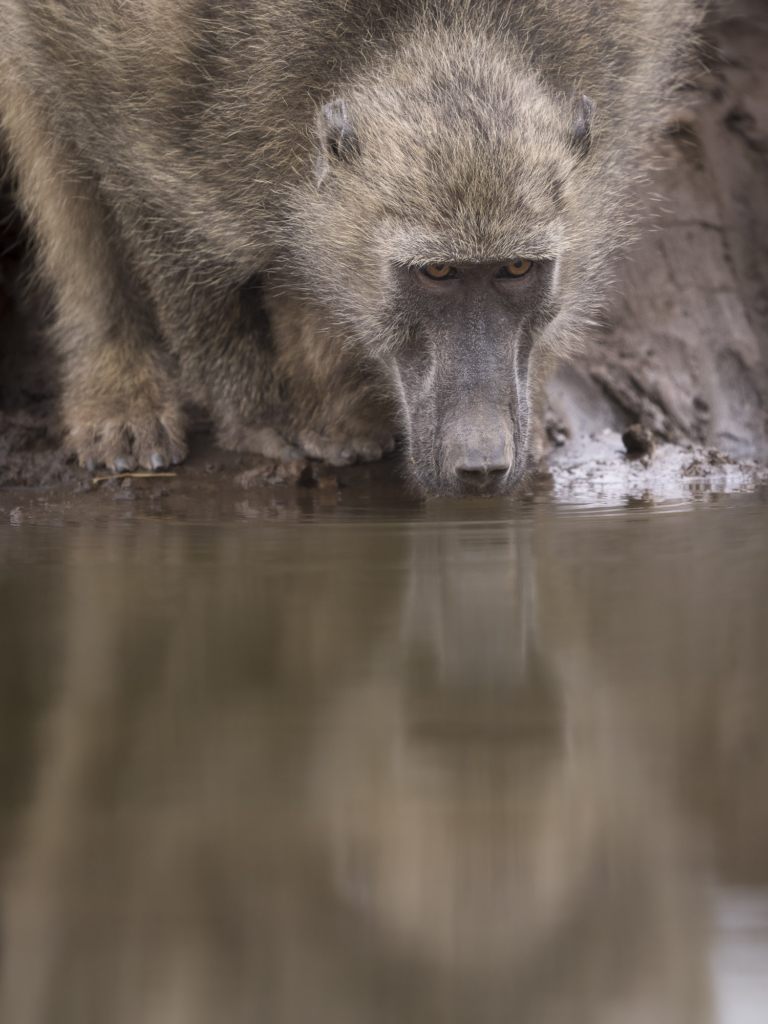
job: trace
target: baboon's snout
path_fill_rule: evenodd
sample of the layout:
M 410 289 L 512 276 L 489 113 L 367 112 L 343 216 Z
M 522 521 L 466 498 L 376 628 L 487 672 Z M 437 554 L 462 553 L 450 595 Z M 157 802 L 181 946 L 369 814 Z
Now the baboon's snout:
M 443 473 L 451 476 L 457 481 L 462 492 L 482 494 L 495 493 L 507 483 L 514 464 L 514 440 L 511 421 L 499 413 L 489 410 L 474 410 L 454 419 L 446 428 L 443 440 Z

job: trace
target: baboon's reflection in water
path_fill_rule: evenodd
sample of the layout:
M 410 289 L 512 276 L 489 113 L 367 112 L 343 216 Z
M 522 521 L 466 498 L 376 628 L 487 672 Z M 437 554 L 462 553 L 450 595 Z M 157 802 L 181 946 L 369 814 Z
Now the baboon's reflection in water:
M 690 680 L 682 662 L 645 697 L 654 713 L 637 717 L 639 671 L 617 680 L 611 653 L 576 648 L 612 592 L 596 595 L 582 587 L 587 532 L 582 526 L 580 559 L 559 557 L 564 519 L 534 516 L 509 523 L 426 522 L 388 527 L 298 524 L 187 530 L 157 524 L 64 533 L 46 594 L 61 640 L 48 704 L 35 731 L 36 764 L 26 804 L 14 819 L 5 875 L 2 1024 L 355 1024 L 402 1021 L 562 1024 L 705 1024 L 712 1020 L 707 965 L 710 941 L 702 863 L 678 756 L 699 757 L 708 737 L 685 735 L 685 715 L 664 730 Z M 21 687 L 31 669 L 24 652 L 36 636 L 10 637 L 11 666 Z M 638 567 L 633 600 L 636 615 L 648 604 Z M 647 525 L 632 525 L 640 566 Z M 672 629 L 659 620 L 657 643 L 673 642 Z M 723 699 L 709 689 L 698 695 L 711 706 Z M 42 571 L 20 559 L 19 576 Z M 37 543 L 32 531 L 14 543 Z M 697 601 L 692 589 L 674 600 Z

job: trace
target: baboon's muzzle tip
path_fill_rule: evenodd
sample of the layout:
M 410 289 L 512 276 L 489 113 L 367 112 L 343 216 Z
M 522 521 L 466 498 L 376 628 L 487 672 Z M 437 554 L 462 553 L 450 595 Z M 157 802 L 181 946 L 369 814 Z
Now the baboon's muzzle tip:
M 457 482 L 460 493 L 485 495 L 498 493 L 503 490 L 513 472 L 514 462 L 514 447 L 510 425 L 500 417 L 486 415 L 470 421 L 456 424 L 445 439 L 443 474 L 450 476 Z

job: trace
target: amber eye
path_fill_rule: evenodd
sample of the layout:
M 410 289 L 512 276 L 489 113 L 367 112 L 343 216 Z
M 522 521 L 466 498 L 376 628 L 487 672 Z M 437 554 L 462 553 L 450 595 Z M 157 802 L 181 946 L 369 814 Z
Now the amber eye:
M 426 276 L 432 279 L 439 280 L 447 278 L 455 275 L 455 269 L 452 265 L 445 263 L 434 263 L 422 268 L 422 273 Z
M 531 260 L 519 259 L 506 264 L 502 269 L 499 276 L 506 277 L 521 277 L 528 273 L 534 264 Z

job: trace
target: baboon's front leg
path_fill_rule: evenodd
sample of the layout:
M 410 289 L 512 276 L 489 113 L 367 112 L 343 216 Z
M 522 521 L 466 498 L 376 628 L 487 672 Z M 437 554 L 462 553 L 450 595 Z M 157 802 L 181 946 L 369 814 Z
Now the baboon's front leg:
M 211 410 L 221 447 L 250 452 L 285 461 L 307 456 L 337 465 L 376 460 L 394 446 L 392 412 L 375 368 L 345 344 L 337 328 L 330 326 L 322 313 L 281 289 L 265 289 L 258 280 L 226 292 L 180 280 L 163 282 L 154 298 L 163 331 L 180 358 L 186 391 Z
M 219 444 L 226 449 L 259 454 L 285 462 L 303 457 L 303 453 L 287 436 L 289 417 L 276 380 L 274 344 L 263 302 L 263 290 L 258 279 L 234 288 L 220 288 L 201 282 L 192 274 L 179 273 L 156 279 L 152 286 L 153 299 L 162 333 L 179 360 L 184 394 L 209 410 L 214 421 Z
M 276 353 L 275 372 L 288 401 L 291 418 L 290 436 L 306 455 L 340 466 L 358 461 L 376 461 L 395 447 L 396 407 L 381 369 L 333 324 L 321 308 L 281 288 L 267 293 L 266 301 Z
M 100 277 L 92 277 L 90 294 L 67 294 L 59 300 L 57 331 L 64 356 L 64 381 L 62 409 L 68 440 L 81 465 L 92 469 L 101 463 L 118 472 L 133 470 L 138 466 L 154 471 L 182 461 L 186 454 L 185 427 L 173 367 L 169 356 L 162 352 L 153 322 L 127 300 L 128 287 L 102 270 Z
M 133 282 L 111 273 L 103 263 L 98 277 L 92 271 L 91 294 L 68 295 L 60 302 L 57 329 L 64 356 L 64 380 L 62 410 L 69 443 L 82 465 L 92 469 L 101 463 L 120 473 L 140 467 L 154 472 L 182 461 L 186 455 L 185 426 L 178 389 L 178 372 L 169 353 L 163 351 L 155 324 L 144 307 L 130 298 Z
M 41 272 L 51 287 L 55 304 L 55 335 L 63 360 L 62 412 L 69 445 L 83 466 L 92 468 L 101 463 L 120 472 L 140 466 L 153 471 L 182 460 L 186 453 L 183 418 L 171 361 L 161 348 L 155 326 L 146 304 L 146 296 L 139 295 L 118 230 L 98 193 L 94 177 L 57 133 L 50 130 L 31 99 L 12 108 L 25 114 L 23 129 L 14 132 L 14 162 L 20 173 L 20 199 L 37 242 Z

